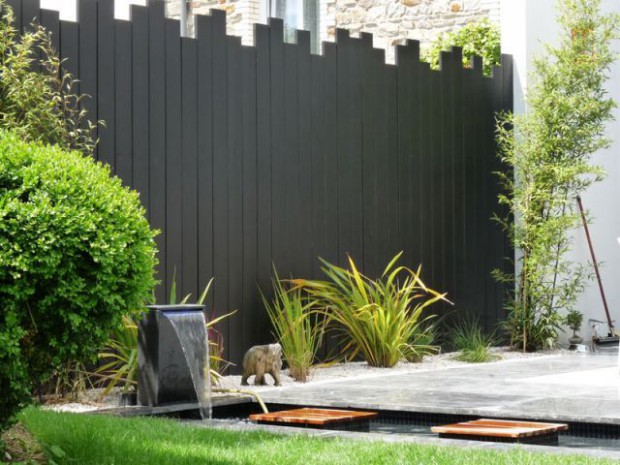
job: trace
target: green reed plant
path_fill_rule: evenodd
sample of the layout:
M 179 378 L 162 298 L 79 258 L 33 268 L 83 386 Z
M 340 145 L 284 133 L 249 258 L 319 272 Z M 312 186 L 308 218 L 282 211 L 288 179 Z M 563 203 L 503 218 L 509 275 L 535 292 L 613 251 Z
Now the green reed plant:
M 441 300 L 447 301 L 445 294 L 441 294 L 427 287 L 420 278 L 420 269 L 414 271 L 406 267 L 396 265 L 403 252 L 394 257 L 386 267 L 380 279 L 374 280 L 359 272 L 352 258 L 348 257 L 349 269 L 341 268 L 322 259 L 323 271 L 328 281 L 294 280 L 297 287 L 305 289 L 323 308 L 319 311 L 331 324 L 331 330 L 342 334 L 344 340 L 343 355 L 352 358 L 360 353 L 369 365 L 381 367 L 393 367 L 401 358 L 410 359 L 418 359 L 421 353 L 433 351 L 431 346 L 417 344 L 416 339 L 429 328 L 428 323 L 434 316 L 429 311 L 429 307 L 434 303 Z
M 410 342 L 413 349 L 405 354 L 405 359 L 409 362 L 414 363 L 418 363 L 422 362 L 424 356 L 436 353 L 439 351 L 439 347 L 436 343 L 437 339 L 437 329 L 436 320 L 431 321 L 428 319 L 421 323 L 418 329 L 413 336 Z
M 498 358 L 490 352 L 490 348 L 496 345 L 496 339 L 494 335 L 485 333 L 482 329 L 477 319 L 471 318 L 465 318 L 453 326 L 449 332 L 452 344 L 456 350 L 460 351 L 460 354 L 455 357 L 458 360 L 470 363 L 479 363 L 492 361 Z
M 122 320 L 122 325 L 108 341 L 103 351 L 99 353 L 99 358 L 107 362 L 97 368 L 93 374 L 98 378 L 97 384 L 106 386 L 101 395 L 108 395 L 113 388 L 120 385 L 124 394 L 134 389 L 137 384 L 138 350 L 138 329 L 136 320 L 130 316 L 124 316 Z
M 317 306 L 318 301 L 309 297 L 305 291 L 298 287 L 287 287 L 286 283 L 279 279 L 277 272 L 274 267 L 274 276 L 272 280 L 274 296 L 271 302 L 261 293 L 262 299 L 274 329 L 275 335 L 282 347 L 283 354 L 288 363 L 290 376 L 297 381 L 305 382 L 310 378 L 311 369 L 316 357 L 317 350 L 321 343 L 324 329 L 321 319 L 313 309 Z
M 122 386 L 122 392 L 128 392 L 136 387 L 138 360 L 138 334 L 137 317 L 124 316 L 120 327 L 107 342 L 104 348 L 99 354 L 99 359 L 106 361 L 92 373 L 98 379 L 97 383 L 106 387 L 101 395 L 107 395 L 115 386 Z M 212 383 L 217 385 L 222 377 L 221 372 L 228 366 L 228 362 L 224 361 L 222 357 L 223 347 L 223 336 L 215 329 L 215 325 L 236 312 L 236 310 L 227 314 L 211 319 L 207 322 L 206 327 L 209 337 L 209 370 Z M 213 280 L 212 278 L 205 287 L 196 303 L 201 306 L 205 302 L 211 287 Z M 173 276 L 168 302 L 172 305 L 176 304 L 176 280 Z M 190 293 L 181 300 L 180 304 L 186 304 L 191 297 Z

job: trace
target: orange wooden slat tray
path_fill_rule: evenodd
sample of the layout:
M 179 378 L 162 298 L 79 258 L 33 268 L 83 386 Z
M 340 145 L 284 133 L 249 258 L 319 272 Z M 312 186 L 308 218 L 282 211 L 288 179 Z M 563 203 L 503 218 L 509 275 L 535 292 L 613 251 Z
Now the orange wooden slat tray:
M 521 438 L 537 436 L 567 430 L 568 424 L 544 423 L 486 419 L 480 419 L 472 421 L 441 426 L 436 426 L 431 428 L 432 432 L 441 434 L 460 435 L 482 436 L 504 438 Z
M 305 408 L 288 410 L 270 413 L 256 414 L 249 415 L 249 419 L 253 421 L 269 423 L 286 423 L 308 425 L 324 425 L 343 422 L 362 420 L 368 420 L 379 415 L 375 412 L 367 412 L 327 409 Z

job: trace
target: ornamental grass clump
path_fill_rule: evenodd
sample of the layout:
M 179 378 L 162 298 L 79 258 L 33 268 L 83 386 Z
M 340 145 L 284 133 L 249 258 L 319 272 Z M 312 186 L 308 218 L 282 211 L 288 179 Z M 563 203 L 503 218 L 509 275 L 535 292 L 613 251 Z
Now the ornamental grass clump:
M 359 272 L 353 260 L 349 257 L 349 269 L 342 268 L 323 260 L 323 271 L 327 277 L 328 281 L 293 280 L 298 287 L 304 289 L 319 302 L 320 308 L 319 312 L 325 316 L 331 330 L 341 334 L 344 342 L 342 353 L 350 360 L 360 354 L 369 365 L 380 367 L 393 367 L 400 359 L 419 360 L 421 355 L 435 351 L 434 346 L 418 343 L 421 333 L 433 330 L 428 321 L 435 317 L 429 311 L 429 307 L 434 303 L 441 300 L 447 301 L 445 294 L 441 294 L 427 287 L 420 278 L 420 269 L 414 271 L 406 267 L 396 265 L 402 252 L 392 259 L 379 279 L 375 280 L 365 276 Z
M 479 363 L 492 361 L 498 358 L 489 351 L 496 343 L 495 337 L 484 332 L 476 319 L 466 318 L 461 321 L 456 323 L 451 329 L 449 333 L 452 345 L 460 352 L 455 358 L 460 361 L 471 363 Z
M 0 374 L 0 428 L 49 378 L 53 371 L 69 362 L 91 363 L 96 359 L 96 351 L 121 322 L 122 316 L 142 307 L 154 288 L 155 245 L 154 237 L 137 194 L 122 185 L 120 179 L 111 177 L 109 168 L 78 152 L 70 152 L 57 147 L 21 141 L 21 136 L 0 130 Z
M 283 354 L 288 364 L 290 376 L 297 381 L 306 382 L 310 376 L 312 366 L 315 360 L 317 351 L 321 343 L 324 330 L 322 319 L 314 310 L 319 302 L 309 297 L 305 291 L 298 287 L 291 287 L 281 280 L 280 280 L 274 268 L 274 276 L 272 280 L 274 296 L 271 302 L 261 293 L 262 299 L 274 329 L 275 335 L 282 347 Z

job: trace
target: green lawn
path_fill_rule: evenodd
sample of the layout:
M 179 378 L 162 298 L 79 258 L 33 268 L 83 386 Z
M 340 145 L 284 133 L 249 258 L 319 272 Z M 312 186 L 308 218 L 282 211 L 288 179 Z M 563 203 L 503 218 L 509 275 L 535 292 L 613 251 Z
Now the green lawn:
M 65 464 L 130 465 L 137 464 L 160 465 L 206 464 L 225 465 L 245 464 L 249 465 L 320 464 L 338 465 L 343 464 L 479 465 L 525 464 L 540 465 L 593 464 L 600 465 L 618 462 L 577 456 L 570 457 L 550 454 L 534 454 L 516 448 L 508 452 L 409 444 L 337 439 L 324 439 L 302 435 L 280 435 L 261 432 L 238 432 L 198 428 L 163 419 L 143 418 L 124 419 L 115 417 L 78 414 L 57 413 L 31 408 L 21 413 L 20 420 L 43 445 L 48 455 L 59 465 Z

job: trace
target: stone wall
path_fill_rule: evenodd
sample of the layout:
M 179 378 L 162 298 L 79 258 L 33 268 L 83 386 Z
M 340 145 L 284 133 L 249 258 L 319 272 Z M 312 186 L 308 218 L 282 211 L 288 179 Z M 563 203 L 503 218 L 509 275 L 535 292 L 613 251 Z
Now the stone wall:
M 490 18 L 493 22 L 499 23 L 500 14 L 500 0 L 320 0 L 326 13 L 324 24 L 321 30 L 322 40 L 333 40 L 336 28 L 348 29 L 353 33 L 368 32 L 374 34 L 374 47 L 386 49 L 387 61 L 394 62 L 394 46 L 404 43 L 408 39 L 420 40 L 425 46 L 441 33 L 456 29 L 470 22 L 486 17 Z
M 319 24 L 319 33 L 322 41 L 334 41 L 336 28 L 349 29 L 354 36 L 362 32 L 371 32 L 374 36 L 374 47 L 386 49 L 387 62 L 394 62 L 394 46 L 403 43 L 408 39 L 416 39 L 421 41 L 423 45 L 427 44 L 439 34 L 461 27 L 469 22 L 488 17 L 494 22 L 499 23 L 500 11 L 500 0 L 318 0 L 320 15 Z M 253 44 L 253 23 L 263 20 L 262 10 L 266 11 L 266 0 L 192 0 L 191 9 L 194 14 L 205 14 L 212 8 L 225 9 L 228 14 L 228 33 L 234 35 L 241 36 L 244 44 Z M 179 17 L 179 0 L 166 0 L 168 15 L 172 17 Z
M 194 36 L 194 26 L 193 15 L 202 14 L 208 14 L 209 10 L 214 9 L 220 9 L 227 12 L 227 34 L 242 37 L 242 43 L 248 45 L 253 45 L 253 24 L 257 23 L 261 21 L 260 8 L 261 4 L 261 0 L 190 0 L 188 3 L 190 14 L 188 17 L 188 31 L 190 36 Z M 166 16 L 173 18 L 180 18 L 181 0 L 166 0 Z

